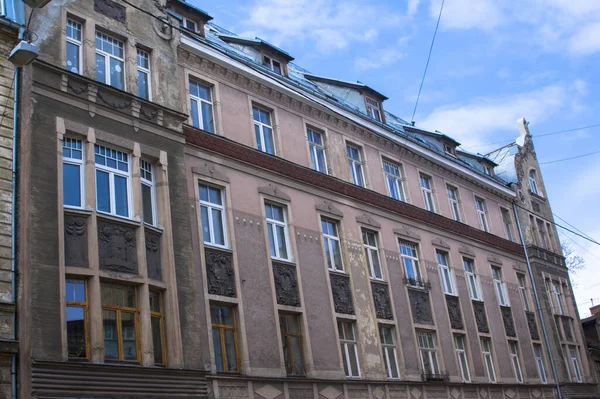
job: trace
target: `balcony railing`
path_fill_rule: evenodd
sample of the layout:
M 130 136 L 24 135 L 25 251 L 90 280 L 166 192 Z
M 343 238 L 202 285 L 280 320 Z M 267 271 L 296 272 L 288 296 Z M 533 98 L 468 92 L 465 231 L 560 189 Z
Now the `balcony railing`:
M 411 287 L 420 288 L 418 289 L 428 290 L 431 288 L 431 284 L 427 281 L 422 279 L 418 279 L 404 276 L 406 277 L 403 278 L 403 282 L 407 285 Z
M 421 376 L 422 377 L 422 381 L 435 381 L 448 382 L 449 380 L 449 373 L 435 373 L 423 372 Z

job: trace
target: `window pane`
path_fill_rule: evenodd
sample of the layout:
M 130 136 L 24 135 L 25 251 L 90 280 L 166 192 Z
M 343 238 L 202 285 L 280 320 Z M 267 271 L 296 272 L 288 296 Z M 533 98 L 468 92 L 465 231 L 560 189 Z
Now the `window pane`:
M 86 302 L 85 291 L 85 281 L 81 280 L 67 279 L 66 282 L 66 301 L 71 302 Z
M 284 227 L 280 226 L 276 226 L 277 232 L 277 236 L 279 247 L 279 257 L 282 258 L 287 259 L 288 257 L 287 249 L 286 244 L 286 239 Z
M 338 241 L 332 240 L 332 246 L 335 265 L 335 269 L 339 270 L 343 270 L 343 266 L 340 246 Z
M 222 220 L 222 214 L 221 210 L 216 209 L 212 209 L 212 219 L 214 235 L 214 244 L 225 245 L 225 241 Z
M 114 176 L 115 200 L 115 213 L 118 215 L 128 217 L 128 203 L 127 182 L 127 178 L 120 176 Z
M 102 313 L 103 317 L 104 335 L 104 355 L 105 359 L 119 359 L 118 342 L 118 336 L 116 320 L 116 312 L 109 310 L 103 310 Z
M 342 353 L 343 361 L 344 372 L 346 376 L 351 376 L 348 369 L 349 361 L 346 351 L 348 345 L 344 343 L 341 343 L 341 349 Z
M 352 374 L 350 375 L 355 376 L 359 376 L 358 361 L 357 353 L 357 349 L 355 344 L 351 344 L 350 346 L 349 344 L 350 360 L 350 365 Z
M 105 59 L 104 55 L 96 54 L 96 80 L 103 83 L 108 83 L 106 82 L 105 63 Z
M 192 122 L 192 125 L 197 128 L 200 128 L 199 116 L 198 111 L 198 104 L 197 100 L 191 98 L 190 102 L 190 106 Z
M 255 136 L 257 145 L 257 149 L 261 151 L 264 151 L 262 143 L 261 138 L 260 126 L 255 124 L 254 126 L 255 130 Z
M 67 332 L 68 354 L 69 357 L 83 358 L 87 357 L 86 338 L 85 329 L 86 329 L 84 313 L 84 308 L 80 307 L 71 307 L 67 306 L 66 311 Z
M 153 224 L 154 220 L 153 219 L 153 209 L 151 189 L 147 184 L 141 184 L 142 192 L 143 217 L 144 222 L 149 224 Z
M 273 232 L 273 226 L 272 224 L 268 224 L 268 234 L 270 249 L 270 254 L 272 257 L 276 257 L 277 256 L 275 246 L 275 244 Z
M 389 360 L 390 365 L 390 369 L 388 371 L 390 377 L 393 378 L 397 378 L 399 377 L 396 359 L 394 348 L 391 347 L 387 347 L 386 349 Z
M 212 105 L 209 104 L 205 102 L 202 102 L 201 105 L 202 110 L 203 130 L 208 131 L 206 132 L 214 133 L 214 123 L 212 109 Z
M 235 346 L 235 332 L 231 330 L 224 330 L 225 340 L 225 347 L 227 362 L 227 367 L 228 371 L 237 371 L 237 358 Z
M 160 318 L 152 317 L 151 320 L 152 333 L 154 356 L 154 362 L 160 364 L 164 363 L 163 354 L 162 333 L 161 326 L 161 322 Z
M 304 375 L 304 369 L 303 365 L 302 356 L 301 337 L 292 336 L 294 337 L 290 337 L 290 342 L 293 364 L 293 374 L 298 375 Z
M 213 328 L 213 344 L 215 359 L 215 365 L 217 371 L 224 371 L 224 365 L 223 361 L 220 331 L 219 329 Z
M 97 206 L 97 210 L 104 212 L 110 213 L 111 209 L 110 202 L 109 173 L 97 170 L 96 173 L 96 192 Z
M 272 133 L 272 129 L 264 127 L 263 128 L 264 136 L 265 148 L 265 152 L 269 153 L 270 154 L 274 154 L 273 137 Z
M 72 43 L 67 41 L 66 46 L 66 65 L 68 70 L 74 73 L 79 73 L 79 49 L 80 47 Z
M 201 218 L 203 233 L 203 241 L 206 243 L 211 243 L 212 241 L 212 236 L 211 236 L 209 223 L 208 208 L 204 206 L 201 206 Z
M 197 96 L 200 98 L 209 102 L 211 102 L 211 92 L 209 87 L 203 85 L 197 84 L 196 83 L 197 91 Z
M 149 94 L 148 75 L 146 72 L 140 71 L 138 70 L 138 96 L 144 99 L 149 99 Z
M 80 170 L 80 166 L 66 163 L 63 163 L 63 189 L 64 205 L 74 206 L 81 207 L 81 187 Z
M 124 79 L 123 62 L 115 59 L 111 57 L 110 60 L 110 85 L 118 89 L 124 89 Z
M 123 350 L 123 360 L 128 360 L 133 361 L 137 360 L 136 334 L 135 321 L 135 314 L 127 312 L 121 312 L 121 326 L 122 330 Z

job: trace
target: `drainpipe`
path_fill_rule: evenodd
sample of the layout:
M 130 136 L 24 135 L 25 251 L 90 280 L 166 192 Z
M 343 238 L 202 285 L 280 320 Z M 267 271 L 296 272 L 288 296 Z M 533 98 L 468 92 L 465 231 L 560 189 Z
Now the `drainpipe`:
M 528 254 L 527 248 L 522 231 L 520 221 L 518 215 L 516 204 L 513 201 L 513 210 L 521 243 L 523 247 L 528 271 L 532 285 L 535 301 L 535 302 L 543 333 L 545 344 L 547 348 L 551 367 L 558 395 L 558 399 L 563 399 L 561 391 L 557 372 L 547 331 L 544 321 L 542 309 L 530 261 Z

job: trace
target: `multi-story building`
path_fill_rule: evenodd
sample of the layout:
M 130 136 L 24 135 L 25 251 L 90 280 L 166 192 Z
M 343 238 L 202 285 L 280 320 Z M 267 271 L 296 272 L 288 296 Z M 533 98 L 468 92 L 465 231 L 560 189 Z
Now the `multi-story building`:
M 600 305 L 597 305 L 590 308 L 591 316 L 581 320 L 587 344 L 587 349 L 590 357 L 592 372 L 595 375 L 598 386 L 600 387 Z
M 55 0 L 33 13 L 29 26 L 40 52 L 38 60 L 23 69 L 19 158 L 18 332 L 20 340 L 19 397 L 66 398 L 196 397 L 285 399 L 304 398 L 518 398 L 598 397 L 583 344 L 583 337 L 533 147 L 524 121 L 516 144 L 485 156 L 463 152 L 453 138 L 413 126 L 384 109 L 385 96 L 367 85 L 314 75 L 294 64 L 292 55 L 260 38 L 242 38 L 211 23 L 209 14 L 183 1 L 145 0 L 77 2 Z M 553 315 L 557 314 L 563 332 L 570 327 L 571 337 L 558 337 Z M 530 169 L 536 189 L 524 190 Z M 559 288 L 546 297 L 546 279 Z M 573 354 L 566 369 L 558 353 Z M 532 229 L 540 219 L 543 231 Z

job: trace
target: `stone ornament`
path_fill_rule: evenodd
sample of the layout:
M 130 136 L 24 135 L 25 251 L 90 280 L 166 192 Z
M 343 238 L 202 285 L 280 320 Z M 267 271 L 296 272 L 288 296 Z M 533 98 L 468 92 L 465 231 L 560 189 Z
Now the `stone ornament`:
M 515 337 L 517 336 L 512 316 L 511 307 L 501 306 L 501 310 L 503 322 L 505 330 L 507 336 L 511 337 Z
M 234 271 L 232 259 L 232 254 L 228 252 L 205 248 L 205 256 L 208 290 L 209 294 L 231 297 L 236 297 L 236 293 Z
M 534 340 L 539 340 L 540 338 L 536 320 L 535 315 L 533 312 L 526 312 L 526 317 L 531 339 Z
M 390 320 L 393 319 L 393 315 L 391 303 L 387 285 L 373 282 L 371 284 L 372 288 L 372 292 L 376 313 L 377 318 L 382 319 L 386 319 Z
M 273 262 L 273 270 L 275 285 L 277 301 L 278 304 L 283 305 L 299 307 L 300 305 L 300 300 L 297 280 L 295 266 L 281 264 Z
M 449 295 L 446 295 L 446 301 L 452 329 L 464 329 L 460 306 L 458 297 Z
M 98 239 L 99 261 L 100 268 L 118 272 L 136 274 L 138 273 L 138 264 L 136 246 L 136 228 L 111 222 L 98 220 Z
M 483 333 L 489 333 L 489 327 L 484 303 L 479 301 L 472 301 L 475 318 L 478 332 Z
M 152 232 L 146 231 L 145 236 L 146 255 L 147 269 L 148 277 L 155 280 L 162 280 L 161 254 L 160 247 L 160 240 L 161 236 Z
M 430 303 L 429 293 L 415 290 L 409 290 L 409 298 L 414 322 L 420 324 L 427 324 L 434 325 L 433 320 Z
M 353 303 L 349 277 L 331 273 L 330 276 L 330 281 L 335 311 L 337 313 L 350 314 L 354 314 Z
M 64 253 L 66 266 L 88 267 L 88 247 L 87 224 L 87 218 L 85 217 L 72 215 L 65 215 L 64 220 L 64 232 L 65 244 Z

